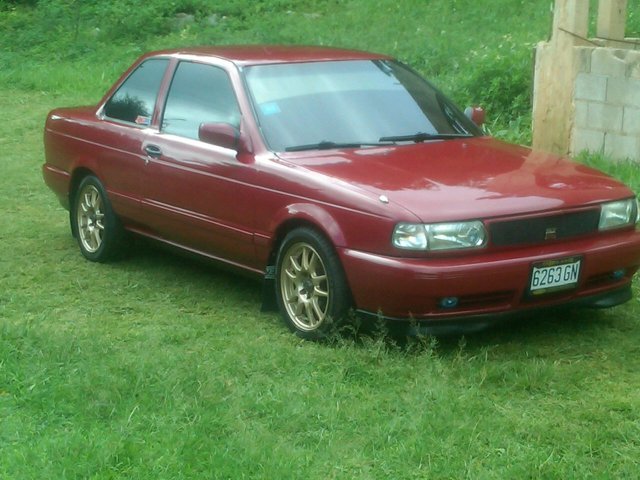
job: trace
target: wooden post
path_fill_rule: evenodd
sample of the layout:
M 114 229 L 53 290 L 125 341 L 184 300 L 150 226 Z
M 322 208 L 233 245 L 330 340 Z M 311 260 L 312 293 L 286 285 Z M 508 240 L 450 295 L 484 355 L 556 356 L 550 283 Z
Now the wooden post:
M 565 154 L 569 152 L 573 115 L 573 98 L 575 79 L 577 75 L 577 61 L 573 47 L 587 44 L 581 37 L 586 38 L 588 33 L 589 2 L 585 0 L 556 0 L 555 5 L 552 37 L 550 42 L 539 44 L 536 51 L 533 116 L 533 148 L 555 153 Z
M 627 4 L 627 0 L 599 0 L 599 5 L 597 27 L 597 37 L 612 40 L 624 40 L 625 36 L 625 28 Z
M 573 45 L 575 45 L 578 37 L 571 35 L 566 39 L 567 31 L 572 33 L 578 36 L 586 38 L 588 33 L 589 2 L 584 0 L 555 0 L 554 16 L 552 40 L 559 41 Z M 601 2 L 606 0 L 600 0 Z

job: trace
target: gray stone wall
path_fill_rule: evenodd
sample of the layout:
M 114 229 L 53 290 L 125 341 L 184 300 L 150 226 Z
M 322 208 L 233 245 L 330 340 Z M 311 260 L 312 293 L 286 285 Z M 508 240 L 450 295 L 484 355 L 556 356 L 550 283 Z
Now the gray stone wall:
M 630 159 L 640 161 L 640 51 L 618 48 L 594 47 L 577 47 L 578 74 L 576 80 L 574 92 L 574 119 L 571 137 L 571 153 L 575 155 L 581 151 L 602 152 L 615 160 Z

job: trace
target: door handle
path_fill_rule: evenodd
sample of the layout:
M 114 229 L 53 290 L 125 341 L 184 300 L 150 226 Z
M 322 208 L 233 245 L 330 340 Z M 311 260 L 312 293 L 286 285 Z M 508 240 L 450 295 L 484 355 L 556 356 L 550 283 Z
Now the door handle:
M 159 146 L 151 144 L 144 146 L 144 150 L 146 154 L 150 157 L 155 158 L 159 157 L 162 155 L 162 151 Z

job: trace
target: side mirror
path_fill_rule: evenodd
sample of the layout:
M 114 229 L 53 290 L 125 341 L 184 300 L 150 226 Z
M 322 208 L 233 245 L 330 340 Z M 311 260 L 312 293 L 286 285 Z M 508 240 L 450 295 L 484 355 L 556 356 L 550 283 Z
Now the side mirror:
M 467 117 L 474 122 L 477 126 L 482 127 L 485 122 L 485 112 L 483 108 L 478 106 L 474 107 L 467 107 L 464 112 Z
M 198 134 L 199 140 L 210 144 L 238 151 L 241 145 L 240 138 L 240 131 L 232 125 L 227 123 L 204 123 L 199 126 Z

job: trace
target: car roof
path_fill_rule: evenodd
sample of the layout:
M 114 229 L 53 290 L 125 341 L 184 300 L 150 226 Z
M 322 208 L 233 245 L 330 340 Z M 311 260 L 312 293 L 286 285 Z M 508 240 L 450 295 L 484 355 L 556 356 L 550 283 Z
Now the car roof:
M 325 61 L 384 59 L 392 58 L 385 55 L 355 50 L 318 46 L 252 45 L 234 45 L 232 46 L 215 46 L 193 47 L 152 52 L 144 56 L 147 58 L 157 56 L 214 57 L 227 60 L 239 65 L 245 65 Z

